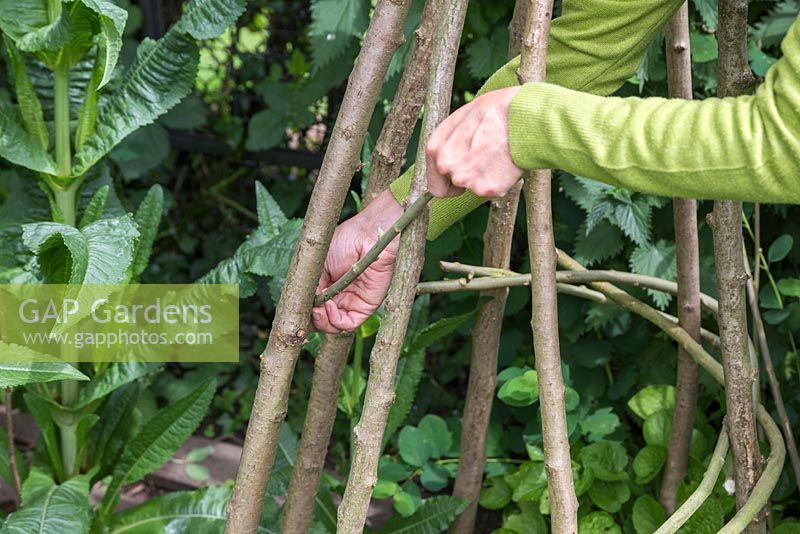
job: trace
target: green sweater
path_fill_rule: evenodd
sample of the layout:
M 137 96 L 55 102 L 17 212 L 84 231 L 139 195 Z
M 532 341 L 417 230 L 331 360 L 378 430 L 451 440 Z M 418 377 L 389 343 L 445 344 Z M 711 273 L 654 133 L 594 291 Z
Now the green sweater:
M 509 143 L 513 161 L 523 169 L 555 168 L 637 191 L 670 197 L 719 198 L 759 202 L 800 203 L 800 22 L 794 22 L 782 45 L 784 57 L 771 68 L 755 95 L 723 99 L 712 98 L 701 101 L 606 97 L 634 74 L 647 47 L 684 0 L 563 0 L 563 15 L 553 22 L 547 65 L 547 83 L 526 83 L 512 101 L 509 111 Z M 432 239 L 485 201 L 468 191 L 460 196 L 433 200 L 428 237 Z M 517 84 L 516 70 L 520 60 L 516 58 L 497 71 L 482 87 L 479 94 Z M 405 198 L 411 182 L 413 167 L 391 184 L 392 193 L 400 202 Z

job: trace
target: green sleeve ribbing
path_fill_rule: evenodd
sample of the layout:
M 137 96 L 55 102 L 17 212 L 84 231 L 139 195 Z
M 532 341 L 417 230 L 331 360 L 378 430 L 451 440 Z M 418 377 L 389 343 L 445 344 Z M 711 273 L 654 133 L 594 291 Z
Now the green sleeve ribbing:
M 641 192 L 676 197 L 727 199 L 759 202 L 800 203 L 800 29 L 800 22 L 795 21 L 783 42 L 783 57 L 768 72 L 765 81 L 753 96 L 697 101 L 671 100 L 659 98 L 603 98 L 544 83 L 525 85 L 512 101 L 509 112 L 509 135 L 511 154 L 516 164 L 523 168 L 560 168 L 572 173 Z
M 547 61 L 547 81 L 568 88 L 603 95 L 611 94 L 633 75 L 651 41 L 682 3 L 682 0 L 563 0 L 563 14 L 553 22 Z M 486 200 L 466 192 L 460 196 L 433 200 L 428 236 L 431 240 Z M 515 58 L 489 78 L 477 95 L 518 84 L 516 73 L 520 58 Z M 403 201 L 410 187 L 413 171 L 412 166 L 390 186 L 397 201 Z

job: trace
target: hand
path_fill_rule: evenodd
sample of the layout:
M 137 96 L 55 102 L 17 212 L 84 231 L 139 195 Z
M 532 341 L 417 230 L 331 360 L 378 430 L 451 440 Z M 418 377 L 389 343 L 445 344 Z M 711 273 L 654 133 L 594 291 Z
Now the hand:
M 520 87 L 514 87 L 486 93 L 460 108 L 440 124 L 432 134 L 426 146 L 427 178 L 430 192 L 437 197 L 460 195 L 467 188 L 480 197 L 503 197 L 522 176 L 523 170 L 516 166 L 511 158 L 508 141 L 508 106 Z
M 315 329 L 328 333 L 354 330 L 370 317 L 384 300 L 391 281 L 399 242 L 399 235 L 354 282 L 323 305 L 312 309 L 312 323 Z M 395 200 L 390 191 L 386 191 L 376 198 L 360 213 L 339 225 L 335 231 L 318 286 L 317 293 L 331 285 L 349 270 L 377 241 L 382 231 L 389 228 L 403 212 L 402 206 Z

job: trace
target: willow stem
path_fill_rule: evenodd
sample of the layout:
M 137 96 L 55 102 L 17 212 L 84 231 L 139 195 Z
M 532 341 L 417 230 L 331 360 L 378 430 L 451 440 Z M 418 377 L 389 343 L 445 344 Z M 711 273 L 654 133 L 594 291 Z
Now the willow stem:
M 414 220 L 420 215 L 433 197 L 430 192 L 426 191 L 411 204 L 390 228 L 385 231 L 367 253 L 342 277 L 315 297 L 314 306 L 320 306 L 337 295 L 358 278 L 370 265 L 376 261 L 383 250 Z

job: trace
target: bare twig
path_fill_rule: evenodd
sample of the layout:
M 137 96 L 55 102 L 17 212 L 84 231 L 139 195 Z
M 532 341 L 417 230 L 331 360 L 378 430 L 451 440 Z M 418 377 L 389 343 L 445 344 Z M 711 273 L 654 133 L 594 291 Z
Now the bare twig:
M 798 454 L 797 446 L 782 396 L 779 381 L 774 368 L 763 322 L 758 302 L 757 290 L 752 279 L 748 279 L 746 288 L 748 302 L 752 317 L 754 334 L 758 343 L 771 392 L 780 423 L 798 489 L 800 489 L 800 458 Z M 745 271 L 749 276 L 749 267 L 745 261 Z
M 395 238 L 399 234 L 427 208 L 428 204 L 433 197 L 430 192 L 424 191 L 404 212 L 392 226 L 383 233 L 378 240 L 362 258 L 358 260 L 348 272 L 330 286 L 315 296 L 314 306 L 320 306 L 338 294 L 358 278 L 371 264 L 375 262 L 381 253 Z
M 450 526 L 448 533 L 453 534 L 469 534 L 473 533 L 486 460 L 486 442 L 496 384 L 497 365 L 504 312 L 508 293 L 507 287 L 481 293 L 492 299 L 481 307 L 472 330 L 472 346 L 468 384 L 463 415 L 461 420 L 462 434 L 470 438 L 462 441 L 458 469 L 453 491 L 454 496 L 467 500 L 469 504 Z M 484 240 L 483 261 L 485 272 L 508 272 L 513 234 L 522 186 L 521 181 L 503 198 L 491 204 Z M 509 40 L 508 59 L 519 55 L 528 5 L 528 0 L 516 0 L 513 19 L 509 25 Z
M 539 378 L 540 410 L 542 425 L 544 454 L 551 511 L 551 526 L 554 533 L 577 533 L 577 515 L 578 503 L 574 488 L 564 397 L 565 388 L 562 375 L 558 332 L 558 318 L 555 267 L 556 262 L 551 203 L 551 175 L 549 169 L 530 172 L 524 184 L 529 249 L 531 261 L 532 325 L 536 370 Z M 525 27 L 520 65 L 518 75 L 521 83 L 544 81 L 546 72 L 546 59 L 553 4 L 553 0 L 536 0 L 530 2 Z
M 268 344 L 261 358 L 262 371 L 255 397 L 235 486 L 229 508 L 226 529 L 227 534 L 248 534 L 257 530 L 264 493 L 274 460 L 280 426 L 285 416 L 293 371 L 302 345 L 305 341 L 314 294 L 333 232 L 346 196 L 351 178 L 360 163 L 359 154 L 379 91 L 393 54 L 403 39 L 402 28 L 411 0 L 378 0 L 360 53 L 352 73 L 320 172 L 309 205 L 281 298 L 278 304 Z
M 680 346 L 678 354 L 675 406 L 667 451 L 667 458 L 661 485 L 660 501 L 669 516 L 675 510 L 677 489 L 686 474 L 698 395 L 698 365 Z M 700 339 L 701 315 L 700 311 L 699 252 L 697 220 L 697 201 L 690 199 L 674 199 L 673 204 L 676 241 L 676 255 L 678 286 L 677 306 L 680 324 L 696 340 Z M 669 93 L 672 98 L 692 99 L 692 81 L 689 28 L 688 3 L 684 3 L 667 26 L 666 46 Z
M 303 430 L 296 457 L 291 480 L 283 509 L 282 532 L 288 534 L 308 532 L 313 515 L 314 505 L 337 410 L 337 400 L 342 375 L 350 348 L 353 342 L 353 335 L 349 333 L 327 334 L 315 362 L 313 381 Z
M 308 531 L 312 516 L 316 492 L 309 489 L 318 488 L 336 414 L 336 407 L 341 380 L 354 338 L 353 332 L 335 335 L 327 335 L 317 356 L 306 418 L 298 449 L 296 462 L 283 510 L 282 531 L 288 534 Z M 422 104 L 430 61 L 430 54 L 436 14 L 443 0 L 427 0 L 415 36 L 415 40 L 393 102 L 372 155 L 369 177 L 363 200 L 365 207 L 396 178 Z
M 370 359 L 370 371 L 361 418 L 353 431 L 354 453 L 347 486 L 339 509 L 337 531 L 347 534 L 360 534 L 363 530 L 372 491 L 377 479 L 377 467 L 389 411 L 394 399 L 396 368 L 409 320 L 417 284 L 424 260 L 424 252 L 429 210 L 425 208 L 402 234 L 393 278 L 385 303 L 386 313 L 379 329 Z M 408 201 L 415 201 L 425 195 L 426 185 L 425 146 L 432 131 L 449 113 L 454 71 L 467 4 L 467 0 L 456 0 L 448 3 L 442 11 L 434 46 L 425 106 L 426 110 L 417 155 L 417 162 Z
M 5 388 L 5 400 L 4 404 L 5 412 L 5 417 L 7 440 L 7 444 L 9 452 L 9 467 L 12 476 L 15 508 L 19 508 L 21 492 L 21 479 L 16 460 L 16 448 L 14 442 L 15 436 L 13 424 L 13 405 L 12 401 L 13 393 L 13 388 Z
M 654 534 L 671 534 L 677 532 L 680 528 L 700 507 L 711 494 L 721 471 L 724 466 L 729 446 L 728 434 L 725 422 L 723 422 L 717 443 L 711 457 L 709 465 L 699 485 L 680 507 L 671 514 L 667 521 L 656 530 Z

